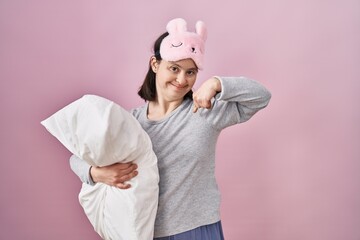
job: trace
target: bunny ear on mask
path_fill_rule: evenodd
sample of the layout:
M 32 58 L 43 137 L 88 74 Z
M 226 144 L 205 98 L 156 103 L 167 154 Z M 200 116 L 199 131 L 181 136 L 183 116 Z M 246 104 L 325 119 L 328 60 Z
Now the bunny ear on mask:
M 207 30 L 205 25 L 204 22 L 200 21 L 197 21 L 196 26 L 196 33 L 201 36 L 201 37 L 205 42 L 207 39 Z
M 184 32 L 188 31 L 187 30 L 187 24 L 185 20 L 181 18 L 177 18 L 172 20 L 167 24 L 166 28 L 169 34 L 174 34 Z
M 196 65 L 200 70 L 203 69 L 203 65 L 205 48 L 205 43 L 207 36 L 207 31 L 205 25 L 202 21 L 198 21 L 195 26 L 196 32 L 187 31 L 187 24 L 185 20 L 181 18 L 177 18 L 168 22 L 166 28 L 169 35 L 164 38 L 161 43 L 159 52 L 162 59 L 169 61 L 177 61 L 185 59 L 192 59 Z

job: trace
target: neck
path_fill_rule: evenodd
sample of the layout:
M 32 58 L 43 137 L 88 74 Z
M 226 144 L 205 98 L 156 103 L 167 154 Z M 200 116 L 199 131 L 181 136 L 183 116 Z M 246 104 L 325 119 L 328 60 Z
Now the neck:
M 178 100 L 174 101 L 166 101 L 162 99 L 158 99 L 154 101 L 150 101 L 148 107 L 148 114 L 147 112 L 148 119 L 153 120 L 159 120 L 165 117 L 173 111 L 179 106 L 180 106 L 183 101 L 183 99 Z

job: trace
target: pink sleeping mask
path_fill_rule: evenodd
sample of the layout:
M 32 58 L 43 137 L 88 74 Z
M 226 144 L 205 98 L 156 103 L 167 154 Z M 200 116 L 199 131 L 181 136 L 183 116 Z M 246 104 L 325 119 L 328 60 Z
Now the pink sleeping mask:
M 201 20 L 196 23 L 196 32 L 191 32 L 187 31 L 187 24 L 185 20 L 181 18 L 177 18 L 172 20 L 168 23 L 166 28 L 169 35 L 163 39 L 160 48 L 160 54 L 162 58 L 167 61 L 177 61 L 190 58 L 194 61 L 197 67 L 201 70 L 203 69 L 204 53 L 205 47 L 205 43 L 207 36 L 207 31 L 205 25 Z

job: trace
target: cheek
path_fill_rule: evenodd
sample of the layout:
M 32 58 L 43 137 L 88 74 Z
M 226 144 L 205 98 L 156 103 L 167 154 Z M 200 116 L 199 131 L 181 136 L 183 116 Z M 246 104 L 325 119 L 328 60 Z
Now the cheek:
M 194 84 L 195 84 L 196 80 L 197 77 L 195 76 L 193 77 L 191 77 L 188 81 L 188 83 L 192 88 Z
M 158 71 L 156 74 L 156 81 L 162 82 L 166 80 L 167 79 L 167 75 L 163 73 L 165 72 L 161 71 Z

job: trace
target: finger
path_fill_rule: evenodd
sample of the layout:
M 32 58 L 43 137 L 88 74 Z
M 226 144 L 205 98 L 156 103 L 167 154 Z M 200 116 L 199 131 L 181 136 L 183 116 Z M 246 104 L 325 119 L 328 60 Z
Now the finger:
M 193 104 L 194 104 L 193 109 L 193 113 L 196 113 L 199 108 L 199 104 L 198 106 L 196 99 L 194 99 Z
M 124 169 L 124 170 L 129 168 L 134 164 L 130 162 L 131 163 L 116 163 L 113 165 L 110 166 L 115 166 L 119 169 Z
M 211 103 L 212 102 L 208 100 L 206 103 L 205 108 L 210 109 L 212 105 Z
M 196 113 L 198 109 L 197 100 L 197 95 L 194 91 L 193 96 L 193 113 Z
M 119 169 L 119 175 L 121 172 L 121 176 L 122 175 L 128 174 L 136 170 L 138 166 L 135 164 L 133 164 L 128 167 L 129 168 L 123 169 Z
M 116 187 L 120 188 L 121 189 L 127 189 L 131 187 L 131 185 L 126 183 L 119 183 L 115 185 L 117 186 Z
M 135 171 L 131 173 L 123 176 L 119 179 L 119 182 L 123 182 L 122 183 L 130 180 L 134 177 L 138 175 L 138 171 Z

